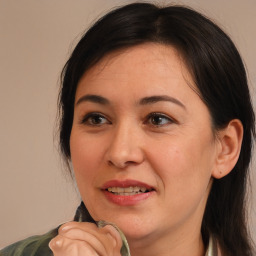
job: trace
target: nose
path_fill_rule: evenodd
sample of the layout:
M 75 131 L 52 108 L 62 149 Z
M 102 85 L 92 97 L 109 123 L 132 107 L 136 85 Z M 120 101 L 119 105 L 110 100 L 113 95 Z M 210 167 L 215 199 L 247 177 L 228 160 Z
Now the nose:
M 138 165 L 144 161 L 143 140 L 138 128 L 137 129 L 127 125 L 123 124 L 116 128 L 113 133 L 111 142 L 109 147 L 107 151 L 107 158 L 108 164 L 116 167 L 120 169 L 123 169 L 131 165 Z

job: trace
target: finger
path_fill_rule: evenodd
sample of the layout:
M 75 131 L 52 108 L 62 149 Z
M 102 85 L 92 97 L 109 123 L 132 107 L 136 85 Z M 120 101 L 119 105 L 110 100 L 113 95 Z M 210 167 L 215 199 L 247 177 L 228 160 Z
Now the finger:
M 113 245 L 113 246 L 119 249 L 119 252 L 122 246 L 122 240 L 120 235 L 116 228 L 111 225 L 107 225 L 102 228 L 101 227 L 101 232 L 103 232 L 107 234 L 107 236 L 108 234 L 111 241 L 112 239 Z
M 112 238 L 119 235 L 114 233 L 117 231 L 113 230 L 107 231 L 109 229 L 100 230 L 94 223 L 82 222 L 84 223 L 70 222 L 65 224 L 59 228 L 59 234 L 63 236 L 71 239 L 85 241 L 91 245 L 100 255 L 113 255 L 113 252 L 118 243 L 115 238 Z
M 73 240 L 59 235 L 50 241 L 49 246 L 55 256 L 83 256 L 87 255 L 94 256 L 98 256 L 101 255 L 97 253 L 91 245 L 83 241 L 77 240 Z
M 63 244 L 63 239 L 62 237 L 58 235 L 59 236 L 57 236 L 52 239 L 51 240 L 48 245 L 51 250 L 56 252 L 57 251 L 60 249 Z
M 59 228 L 59 234 L 68 238 L 73 239 L 86 241 L 91 244 L 91 245 L 96 251 L 102 255 L 112 255 L 114 254 L 119 256 L 122 245 L 122 240 L 118 231 L 112 225 L 108 224 L 102 228 L 99 229 L 94 223 L 83 222 L 83 223 L 74 222 L 70 222 L 63 225 Z
M 68 222 L 62 225 L 59 229 L 59 231 L 66 230 L 73 228 L 76 228 L 85 230 L 89 229 L 96 230 L 98 229 L 97 225 L 95 223 L 87 222 L 78 222 L 70 221 L 72 222 Z
M 61 230 L 59 233 L 59 234 L 64 237 L 72 240 L 83 241 L 89 244 L 98 254 L 103 255 L 107 255 L 107 246 L 103 246 L 105 245 L 108 243 L 109 243 L 107 236 L 105 234 L 104 236 L 98 232 L 99 234 L 94 230 L 86 231 L 81 229 L 75 228 L 71 228 L 67 230 Z
M 64 224 L 60 227 L 58 231 L 60 235 L 69 237 L 70 238 L 80 240 L 86 240 L 87 237 L 90 239 L 93 239 L 93 237 L 89 235 L 87 236 L 86 233 L 90 234 L 96 237 L 98 236 L 98 228 L 96 224 L 95 223 L 85 222 L 77 222 L 71 221 L 73 222 L 68 222 Z M 74 232 L 73 233 L 74 230 L 78 230 Z M 80 230 L 81 232 L 77 231 Z

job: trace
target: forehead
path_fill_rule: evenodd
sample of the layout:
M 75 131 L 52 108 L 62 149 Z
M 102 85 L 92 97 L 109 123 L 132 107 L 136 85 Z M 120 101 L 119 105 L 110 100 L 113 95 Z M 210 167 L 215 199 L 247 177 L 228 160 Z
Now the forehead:
M 100 61 L 85 72 L 78 84 L 78 92 L 82 86 L 91 84 L 95 86 L 102 80 L 106 84 L 109 80 L 112 83 L 116 81 L 118 82 L 136 84 L 144 82 L 148 89 L 150 87 L 152 80 L 158 80 L 161 87 L 160 80 L 168 78 L 171 79 L 184 80 L 190 86 L 196 87 L 194 84 L 192 77 L 183 60 L 182 56 L 174 47 L 161 44 L 151 43 L 147 43 L 112 52 L 103 57 Z

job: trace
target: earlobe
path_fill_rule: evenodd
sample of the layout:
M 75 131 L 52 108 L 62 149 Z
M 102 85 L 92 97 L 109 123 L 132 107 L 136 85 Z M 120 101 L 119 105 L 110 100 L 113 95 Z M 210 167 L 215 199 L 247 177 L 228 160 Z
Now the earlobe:
M 242 143 L 243 135 L 243 126 L 240 120 L 236 119 L 234 119 L 230 121 L 226 127 L 218 132 L 218 142 L 216 143 L 219 143 L 217 151 L 218 151 L 216 157 L 216 164 L 214 169 L 212 172 L 212 176 L 217 179 L 219 179 L 225 176 L 230 173 L 236 164 L 238 160 L 240 153 Z

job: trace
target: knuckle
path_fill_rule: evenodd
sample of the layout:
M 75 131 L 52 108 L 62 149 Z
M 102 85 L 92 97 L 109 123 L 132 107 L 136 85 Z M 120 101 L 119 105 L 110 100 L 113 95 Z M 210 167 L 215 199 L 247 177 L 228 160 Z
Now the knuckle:
M 63 244 L 63 239 L 62 237 L 58 235 L 49 242 L 49 248 L 52 250 L 58 250 Z

